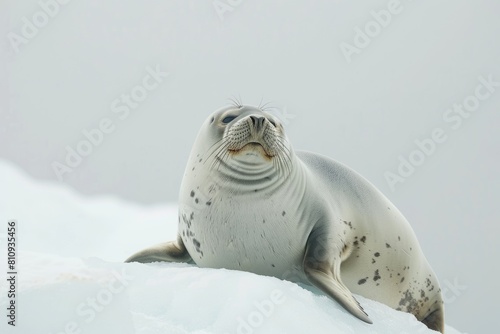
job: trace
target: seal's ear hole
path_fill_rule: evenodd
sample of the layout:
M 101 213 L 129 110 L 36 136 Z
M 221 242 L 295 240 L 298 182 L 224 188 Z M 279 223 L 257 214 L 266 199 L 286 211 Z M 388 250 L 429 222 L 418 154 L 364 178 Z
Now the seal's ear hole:
M 213 123 L 215 119 L 214 116 L 213 118 L 212 116 L 211 123 Z
M 222 123 L 227 124 L 234 120 L 237 117 L 235 116 L 229 116 L 225 117 L 222 121 Z

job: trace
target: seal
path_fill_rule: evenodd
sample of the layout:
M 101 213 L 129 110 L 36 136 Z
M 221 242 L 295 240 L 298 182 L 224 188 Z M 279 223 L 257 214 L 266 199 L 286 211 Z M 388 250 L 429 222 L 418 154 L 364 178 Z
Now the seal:
M 187 262 L 192 261 L 201 267 L 241 270 L 311 284 L 317 287 L 355 316 L 368 323 L 373 323 L 353 295 L 358 294 L 385 304 L 395 309 L 413 314 L 430 329 L 444 332 L 444 306 L 438 281 L 423 253 L 409 223 L 393 204 L 367 180 L 343 164 L 315 153 L 294 151 L 279 120 L 271 114 L 251 106 L 236 105 L 223 108 L 212 114 L 202 126 L 191 152 L 180 189 L 178 235 L 176 240 L 149 248 L 132 255 L 126 262 L 152 262 L 156 261 Z

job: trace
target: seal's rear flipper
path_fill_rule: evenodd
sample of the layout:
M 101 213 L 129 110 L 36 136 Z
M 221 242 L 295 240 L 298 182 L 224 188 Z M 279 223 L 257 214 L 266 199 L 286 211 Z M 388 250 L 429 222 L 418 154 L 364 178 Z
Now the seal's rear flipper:
M 162 261 L 167 262 L 193 262 L 191 257 L 187 251 L 181 238 L 179 236 L 176 241 L 172 241 L 156 245 L 150 248 L 145 249 L 129 257 L 125 262 L 135 262 L 146 263 Z
M 322 233 L 317 233 L 313 232 L 309 237 L 307 244 L 306 252 L 303 265 L 305 273 L 310 282 L 336 301 L 348 311 L 361 320 L 369 324 L 373 323 L 367 314 L 349 290 L 340 279 L 340 269 L 341 259 L 340 254 L 335 254 L 335 249 L 329 245 L 334 244 L 328 241 Z
M 333 276 L 318 270 L 310 269 L 306 269 L 305 273 L 312 284 L 320 289 L 335 300 L 348 311 L 355 316 L 365 322 L 371 324 L 373 323 L 366 313 L 345 285 L 341 282 L 334 279 Z
M 438 308 L 425 317 L 422 321 L 428 328 L 437 331 L 441 333 L 444 333 L 445 324 L 444 319 L 444 308 L 443 303 L 440 299 L 438 302 L 439 303 Z

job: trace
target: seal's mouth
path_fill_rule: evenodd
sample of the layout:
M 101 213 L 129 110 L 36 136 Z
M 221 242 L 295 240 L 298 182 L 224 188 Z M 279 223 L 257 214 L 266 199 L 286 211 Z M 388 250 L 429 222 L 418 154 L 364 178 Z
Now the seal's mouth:
M 225 148 L 227 148 L 227 152 L 234 157 L 241 158 L 249 161 L 256 158 L 269 160 L 279 154 L 280 148 L 280 132 L 283 128 L 277 127 L 276 122 L 260 115 L 251 115 L 239 120 L 226 129 L 223 137 L 226 142 Z
M 273 157 L 276 154 L 272 154 L 267 148 L 266 150 L 266 146 L 261 143 L 257 141 L 252 141 L 245 144 L 238 148 L 232 148 L 228 149 L 229 152 L 233 154 L 257 155 L 261 155 L 269 159 Z
M 265 149 L 264 145 L 259 142 L 255 141 L 252 141 L 244 145 L 241 149 L 244 149 L 246 147 L 259 147 L 259 146 L 263 148 L 264 149 Z

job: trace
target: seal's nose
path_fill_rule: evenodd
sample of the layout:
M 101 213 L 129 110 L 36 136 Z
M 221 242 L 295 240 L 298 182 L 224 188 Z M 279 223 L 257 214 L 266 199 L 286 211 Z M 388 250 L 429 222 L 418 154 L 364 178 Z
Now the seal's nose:
M 256 116 L 252 115 L 253 116 L 249 116 L 250 120 L 251 120 L 254 127 L 257 132 L 260 132 L 264 126 L 265 121 L 265 117 L 260 116 Z

